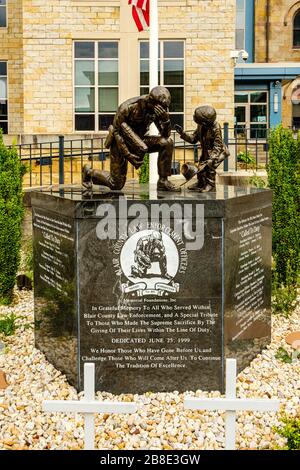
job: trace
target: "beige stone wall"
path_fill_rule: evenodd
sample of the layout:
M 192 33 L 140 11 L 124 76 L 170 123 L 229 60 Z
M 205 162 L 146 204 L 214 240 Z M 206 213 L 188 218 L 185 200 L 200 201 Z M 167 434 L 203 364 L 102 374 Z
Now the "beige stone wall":
M 9 132 L 12 134 L 19 134 L 23 132 L 23 63 L 22 40 L 22 0 L 9 0 L 8 5 L 8 21 L 7 28 L 0 28 L 0 61 L 7 61 L 8 65 L 8 91 Z
M 110 33 L 119 31 L 119 8 L 112 6 L 104 6 L 100 3 L 96 6 L 94 1 L 92 6 L 87 2 L 74 2 L 70 0 L 23 0 L 24 23 L 24 134 L 57 134 L 72 133 L 73 129 L 73 41 L 74 35 L 83 39 L 88 35 L 96 39 L 99 33 Z
M 300 61 L 300 48 L 293 48 L 293 19 L 295 14 L 300 8 L 300 4 L 298 1 L 286 0 L 271 0 L 270 17 L 269 62 L 294 61 Z M 256 0 L 255 5 L 256 9 L 255 30 L 255 62 L 266 62 L 266 6 L 267 0 Z
M 289 0 L 271 0 L 270 18 L 269 55 L 269 62 L 300 62 L 300 48 L 293 48 L 293 21 L 295 13 L 300 9 L 300 2 Z M 255 62 L 266 62 L 266 6 L 267 0 L 256 0 L 255 7 L 256 5 L 255 33 L 256 37 L 255 42 Z M 298 83 L 297 80 L 293 83 L 288 83 L 283 85 L 282 116 L 282 122 L 285 127 L 290 127 L 292 123 L 292 116 L 293 110 L 291 102 L 291 95 Z
M 284 127 L 289 127 L 292 125 L 293 117 L 293 106 L 291 101 L 293 92 L 300 86 L 300 78 L 296 78 L 294 81 L 287 82 L 283 85 L 283 89 L 282 112 L 282 123 Z
M 292 113 L 291 96 L 291 92 L 290 87 L 288 82 L 283 88 L 282 110 L 282 123 L 284 127 L 287 127 L 291 126 L 292 120 Z
M 39 139 L 47 134 L 74 134 L 73 121 L 73 42 L 77 39 L 88 40 L 111 39 L 120 40 L 120 102 L 139 93 L 139 78 L 138 45 L 139 39 L 148 39 L 148 33 L 138 34 L 132 19 L 127 0 L 47 0 L 9 0 L 10 9 L 9 26 L 7 31 L 0 31 L 1 53 L 0 59 L 9 61 L 10 78 L 9 83 L 9 110 L 10 134 L 23 134 L 22 141 L 29 140 L 36 134 Z M 185 43 L 185 105 L 186 127 L 191 127 L 193 110 L 197 105 L 210 103 L 217 108 L 220 122 L 229 121 L 233 126 L 234 73 L 229 51 L 234 50 L 235 27 L 235 0 L 159 0 L 160 32 L 160 39 L 183 39 Z
M 176 36 L 176 31 L 184 33 L 186 42 L 185 83 L 186 98 L 185 103 L 186 127 L 193 128 L 192 119 L 194 108 L 201 104 L 212 104 L 218 110 L 218 119 L 222 122 L 227 121 L 233 124 L 234 82 L 234 72 L 229 52 L 235 48 L 235 0 L 227 0 L 199 1 L 187 0 L 186 7 L 165 7 L 160 10 L 160 32 L 167 37 L 172 31 Z

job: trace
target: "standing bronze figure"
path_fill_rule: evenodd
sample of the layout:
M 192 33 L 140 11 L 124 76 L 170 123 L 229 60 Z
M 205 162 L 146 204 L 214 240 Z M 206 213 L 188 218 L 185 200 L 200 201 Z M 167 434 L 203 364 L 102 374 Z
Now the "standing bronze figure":
M 88 165 L 83 166 L 83 183 L 87 188 L 93 184 L 106 186 L 113 190 L 121 190 L 126 183 L 128 161 L 137 169 L 142 165 L 145 154 L 154 152 L 158 152 L 158 173 L 159 177 L 157 187 L 158 191 L 181 191 L 177 188 L 167 179 L 171 174 L 171 164 L 174 144 L 171 138 L 171 126 L 169 112 L 171 97 L 169 91 L 160 85 L 151 90 L 149 94 L 127 100 L 119 107 L 109 131 L 105 146 L 110 149 L 110 172 L 93 169 Z M 154 122 L 159 131 L 159 136 L 148 135 L 149 129 Z
M 203 106 L 196 108 L 193 119 L 197 125 L 197 129 L 191 134 L 184 132 L 181 126 L 177 125 L 176 124 L 175 129 L 179 134 L 182 139 L 192 144 L 200 143 L 202 152 L 198 163 L 197 182 L 188 188 L 190 190 L 194 190 L 202 192 L 208 192 L 214 190 L 215 186 L 216 172 L 217 167 L 228 157 L 230 153 L 223 140 L 221 126 L 216 120 L 217 114 L 215 109 L 211 106 Z

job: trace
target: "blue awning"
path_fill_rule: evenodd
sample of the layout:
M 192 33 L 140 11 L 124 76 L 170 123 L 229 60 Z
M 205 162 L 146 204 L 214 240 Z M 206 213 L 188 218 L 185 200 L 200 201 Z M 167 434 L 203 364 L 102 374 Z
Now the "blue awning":
M 235 67 L 235 80 L 243 80 L 247 81 L 256 80 L 291 80 L 295 78 L 300 75 L 300 64 L 294 63 L 290 64 L 286 63 L 278 64 L 258 64 L 240 64 Z

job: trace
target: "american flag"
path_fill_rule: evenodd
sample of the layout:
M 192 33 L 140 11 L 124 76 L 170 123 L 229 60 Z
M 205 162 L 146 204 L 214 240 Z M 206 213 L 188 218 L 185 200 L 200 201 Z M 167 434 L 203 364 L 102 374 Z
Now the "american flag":
M 129 0 L 127 4 L 132 5 L 132 15 L 137 27 L 139 31 L 140 32 L 148 28 L 150 23 L 150 16 L 149 11 L 150 5 L 149 5 L 151 0 Z

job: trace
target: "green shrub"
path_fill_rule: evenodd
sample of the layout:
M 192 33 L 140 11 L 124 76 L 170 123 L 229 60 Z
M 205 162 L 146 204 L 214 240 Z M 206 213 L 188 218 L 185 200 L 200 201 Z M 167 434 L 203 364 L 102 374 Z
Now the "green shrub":
M 272 301 L 272 312 L 275 314 L 279 314 L 287 317 L 298 307 L 299 303 L 297 299 L 297 290 L 292 284 L 291 286 L 277 285 L 273 284 Z
M 4 336 L 10 336 L 14 334 L 16 329 L 16 324 L 15 324 L 17 317 L 14 313 L 9 314 L 1 316 L 0 319 L 0 334 L 4 334 Z
M 261 177 L 259 176 L 255 173 L 254 175 L 249 178 L 248 183 L 253 186 L 257 188 L 261 188 L 261 189 L 266 187 L 267 185 L 266 181 Z
M 144 158 L 144 161 L 140 168 L 139 173 L 139 183 L 143 184 L 144 183 L 149 183 L 149 156 L 147 153 Z
M 293 363 L 294 358 L 295 359 L 299 359 L 300 355 L 300 352 L 294 351 L 293 354 L 289 354 L 287 350 L 285 348 L 281 347 L 279 347 L 275 355 L 275 358 L 285 363 Z
M 247 164 L 249 167 L 254 166 L 255 166 L 255 160 L 251 153 L 249 151 L 245 152 L 242 151 L 238 153 L 237 157 L 237 161 L 241 163 Z
M 298 297 L 297 285 L 294 285 L 290 267 L 288 264 L 287 271 L 286 285 L 278 281 L 278 274 L 275 268 L 273 271 L 272 290 L 272 312 L 275 314 L 279 314 L 287 317 L 297 308 L 299 304 Z
M 269 147 L 270 160 L 267 166 L 269 185 L 273 192 L 273 255 L 277 279 L 276 280 L 278 286 L 283 286 L 287 287 L 291 284 L 296 289 L 299 278 L 300 250 L 300 209 L 299 205 L 300 197 L 300 160 L 299 156 L 300 148 L 300 139 L 295 140 L 292 131 L 280 126 L 270 132 Z
M 31 328 L 34 326 L 30 323 L 16 323 L 17 320 L 23 320 L 27 318 L 24 316 L 18 316 L 14 313 L 10 313 L 10 314 L 1 315 L 0 318 L 0 335 L 2 334 L 5 336 L 11 336 L 15 333 L 17 328 L 21 328 L 26 329 Z
M 6 304 L 10 302 L 12 298 L 12 293 L 20 260 L 21 228 L 23 213 L 22 177 L 24 173 L 24 168 L 19 158 L 15 148 L 9 149 L 4 145 L 2 134 L 0 130 L 0 302 Z
M 285 415 L 281 420 L 283 425 L 280 427 L 275 427 L 274 430 L 276 432 L 281 436 L 287 439 L 287 444 L 285 448 L 287 450 L 300 450 L 300 418 L 292 418 Z

